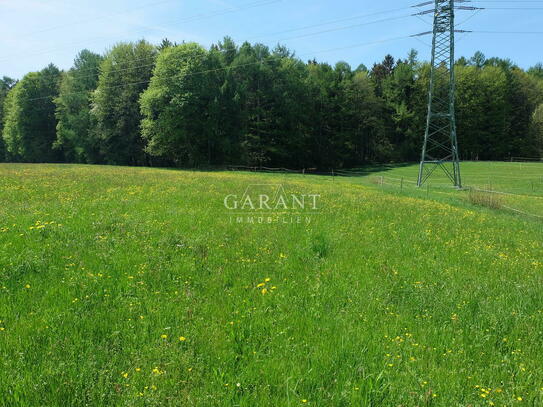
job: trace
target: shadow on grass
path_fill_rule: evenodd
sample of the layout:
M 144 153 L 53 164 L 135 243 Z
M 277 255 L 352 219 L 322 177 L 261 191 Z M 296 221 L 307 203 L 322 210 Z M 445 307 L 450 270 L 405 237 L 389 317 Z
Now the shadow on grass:
M 189 167 L 151 167 L 158 169 L 176 171 L 207 172 L 243 172 L 266 173 L 289 174 L 327 176 L 365 177 L 377 173 L 385 172 L 404 167 L 411 166 L 416 163 L 399 163 L 395 164 L 371 164 L 354 168 L 321 170 L 313 168 L 305 169 L 276 168 L 253 166 L 211 166 Z

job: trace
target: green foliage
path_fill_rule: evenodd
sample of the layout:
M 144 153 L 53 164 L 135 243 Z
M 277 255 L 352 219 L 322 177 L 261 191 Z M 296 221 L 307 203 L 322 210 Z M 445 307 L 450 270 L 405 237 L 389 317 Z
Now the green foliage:
M 528 71 L 529 74 L 534 76 L 538 78 L 539 79 L 543 80 L 543 65 L 542 63 L 538 63 L 533 67 L 531 67 Z
M 18 82 L 8 94 L 4 105 L 4 126 L 2 134 L 5 144 L 8 158 L 15 161 L 36 162 L 53 162 L 61 160 L 60 154 L 53 150 L 53 144 L 56 138 L 56 126 L 54 98 L 58 95 L 60 78 L 61 74 L 57 67 L 51 64 L 41 71 L 27 74 L 22 80 Z
M 339 84 L 340 94 L 344 94 L 340 105 L 341 111 L 337 119 L 341 124 L 341 130 L 339 134 L 342 146 L 343 167 L 353 167 L 360 163 L 379 161 L 387 161 L 391 156 L 393 148 L 386 134 L 386 128 L 382 116 L 385 109 L 382 99 L 378 98 L 375 93 L 374 84 L 365 72 L 359 72 L 352 76 L 346 76 Z
M 531 137 L 534 141 L 535 147 L 538 153 L 538 156 L 543 157 L 543 102 L 536 109 L 533 114 L 530 126 L 530 131 Z
M 281 163 L 271 161 L 273 154 L 277 152 L 276 140 L 274 138 L 276 131 L 275 124 L 276 120 L 282 120 L 274 115 L 274 110 L 278 108 L 277 95 L 274 91 L 275 84 L 273 83 L 280 61 L 270 54 L 269 48 L 259 43 L 253 46 L 248 43 L 244 43 L 233 60 L 226 78 L 229 95 L 234 94 L 234 108 L 237 113 L 231 120 L 235 120 L 238 124 L 233 123 L 239 144 L 241 160 L 251 165 L 268 165 Z
M 0 162 L 4 161 L 6 157 L 6 151 L 4 141 L 2 135 L 3 126 L 4 118 L 4 106 L 5 100 L 9 91 L 16 83 L 14 79 L 4 76 L 0 81 Z
M 476 160 L 480 159 L 485 160 L 495 157 L 502 157 L 509 156 L 506 138 L 506 118 L 503 113 L 507 107 L 507 78 L 505 74 L 500 68 L 492 67 L 477 68 L 476 66 L 458 66 L 456 70 L 457 84 L 457 133 L 463 159 Z
M 156 47 L 142 40 L 136 43 L 121 43 L 115 46 L 108 52 L 100 66 L 100 75 L 97 88 L 93 96 L 93 107 L 92 112 L 96 121 L 96 127 L 101 153 L 105 162 L 110 164 L 131 165 L 143 165 L 147 162 L 144 150 L 144 142 L 140 132 L 140 124 L 142 117 L 140 113 L 139 100 L 141 93 L 148 87 L 157 53 Z
M 412 50 L 406 63 L 402 62 L 397 64 L 392 74 L 388 75 L 383 82 L 383 97 L 386 103 L 387 113 L 393 120 L 387 121 L 388 127 L 387 131 L 391 150 L 389 157 L 396 161 L 408 160 L 413 161 L 417 159 L 420 154 L 420 130 L 422 122 L 416 120 L 417 116 L 415 112 L 418 102 L 415 98 L 415 78 L 417 67 L 416 53 Z M 424 117 L 422 110 L 421 117 Z
M 506 115 L 507 122 L 506 134 L 509 144 L 512 156 L 531 157 L 537 156 L 538 152 L 535 139 L 531 138 L 530 129 L 530 124 L 534 113 L 539 104 L 543 103 L 543 94 L 538 86 L 538 80 L 517 68 L 515 68 L 507 73 L 508 78 L 507 83 L 508 115 Z
M 310 105 L 303 80 L 306 74 L 305 64 L 293 57 L 288 50 L 282 47 L 278 47 L 268 54 L 267 48 L 256 45 L 254 49 L 255 53 L 246 56 L 248 62 L 252 58 L 255 63 L 246 69 L 236 69 L 238 78 L 245 86 L 237 92 L 241 96 L 243 116 L 246 120 L 242 128 L 243 134 L 242 149 L 245 159 L 254 164 L 271 164 L 290 167 L 296 167 L 303 166 L 310 157 L 302 157 L 305 150 L 308 134 L 308 120 L 307 113 L 303 111 Z M 241 59 L 233 63 L 242 63 Z M 265 61 L 264 65 L 257 61 Z
M 362 63 L 354 70 L 343 60 L 332 66 L 313 59 L 304 63 L 283 45 L 272 49 L 262 44 L 243 43 L 240 47 L 228 36 L 207 50 L 194 43 L 179 45 L 165 38 L 156 48 L 145 41 L 118 44 L 103 57 L 85 50 L 79 54 L 72 69 L 62 75 L 60 94 L 55 100 L 56 118 L 48 114 L 20 113 L 20 100 L 3 102 L 6 92 L 0 89 L 0 105 L 13 106 L 4 118 L 10 117 L 9 129 L 3 132 L 7 145 L 0 144 L 0 159 L 4 156 L 3 148 L 8 150 L 11 160 L 57 160 L 61 158 L 68 162 L 191 167 L 240 165 L 324 169 L 352 167 L 379 162 L 418 161 L 426 122 L 430 67 L 428 63 L 419 62 L 417 50 L 411 49 L 404 60 L 387 55 L 370 70 Z M 461 159 L 502 160 L 515 156 L 540 157 L 539 125 L 533 113 L 543 101 L 543 77 L 540 63 L 525 72 L 508 59 L 487 57 L 479 51 L 469 59 L 462 57 L 457 61 L 457 126 Z M 57 127 L 54 145 L 56 156 L 26 157 L 22 153 L 20 128 Z M 447 98 L 448 86 L 442 81 L 436 81 L 434 93 L 437 98 Z
M 213 155 L 218 123 L 216 113 L 220 84 L 217 79 L 217 74 L 212 68 L 218 68 L 207 51 L 195 43 L 167 47 L 159 55 L 149 88 L 141 95 L 141 111 L 144 118 L 142 122 L 142 134 L 147 143 L 147 150 L 150 154 L 168 159 L 178 165 L 194 166 L 204 163 L 210 164 Z
M 102 57 L 87 50 L 82 50 L 74 61 L 74 67 L 62 75 L 59 98 L 55 98 L 57 123 L 57 139 L 54 146 L 63 152 L 65 160 L 69 162 L 92 163 L 100 162 L 100 147 L 95 128 L 96 126 L 90 113 L 91 109 L 91 96 L 98 84 L 99 68 L 102 61 Z

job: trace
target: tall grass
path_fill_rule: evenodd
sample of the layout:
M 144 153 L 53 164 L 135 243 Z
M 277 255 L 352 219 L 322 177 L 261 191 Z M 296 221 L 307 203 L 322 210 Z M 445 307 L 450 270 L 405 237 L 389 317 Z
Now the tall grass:
M 503 197 L 498 193 L 491 191 L 486 191 L 470 188 L 468 196 L 468 200 L 471 204 L 486 207 L 492 209 L 499 209 L 503 208 Z

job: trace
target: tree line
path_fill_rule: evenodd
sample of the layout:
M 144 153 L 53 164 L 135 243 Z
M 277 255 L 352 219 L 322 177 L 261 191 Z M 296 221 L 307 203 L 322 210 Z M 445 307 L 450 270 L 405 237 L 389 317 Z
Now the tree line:
M 28 73 L 19 81 L 4 77 L 0 82 L 0 159 L 12 162 L 60 162 L 191 167 L 218 166 L 229 164 L 299 168 L 350 168 L 370 163 L 415 161 L 419 159 L 426 118 L 430 65 L 417 60 L 417 51 L 411 50 L 406 58 L 397 60 L 389 55 L 369 69 L 362 64 L 354 69 L 344 61 L 333 65 L 312 60 L 304 62 L 282 45 L 272 49 L 260 44 L 237 44 L 227 37 L 207 49 L 195 43 L 175 44 L 165 39 L 158 47 L 145 41 L 117 44 L 103 56 L 84 49 L 78 54 L 71 69 L 62 71 L 52 64 L 38 72 Z M 471 59 L 461 58 L 456 62 L 458 136 L 462 160 L 502 160 L 514 156 L 541 157 L 543 152 L 543 67 L 540 63 L 525 72 L 508 59 L 489 58 L 478 52 Z

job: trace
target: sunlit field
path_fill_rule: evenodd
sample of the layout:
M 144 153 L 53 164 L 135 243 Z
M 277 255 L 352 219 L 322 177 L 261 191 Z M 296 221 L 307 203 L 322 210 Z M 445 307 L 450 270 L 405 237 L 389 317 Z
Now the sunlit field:
M 508 193 L 497 209 L 472 202 L 467 191 L 454 191 L 437 172 L 427 188 L 414 188 L 417 166 L 401 166 L 350 178 L 323 176 L 188 171 L 102 166 L 0 164 L 0 406 L 406 406 L 543 406 L 543 219 L 533 215 L 543 215 L 543 164 L 495 163 L 467 163 L 463 165 L 465 185 Z M 226 195 L 242 195 L 249 185 L 280 184 L 287 193 L 320 195 L 318 212 L 307 212 L 298 224 L 286 210 L 282 222 L 237 222 L 223 203 Z
M 463 185 L 506 192 L 520 194 L 543 196 L 543 162 L 539 163 L 531 162 L 466 162 L 462 164 Z M 416 165 L 392 167 L 389 171 L 378 173 L 387 176 L 399 178 L 403 177 L 408 181 L 416 181 L 418 168 L 417 164 Z M 450 182 L 442 171 L 436 170 L 429 182 L 430 186 L 448 186 Z
M 469 199 L 469 189 L 492 200 L 497 200 L 501 209 L 506 212 L 521 214 L 528 218 L 543 220 L 543 163 L 509 162 L 466 162 L 461 165 L 464 190 L 459 193 L 451 186 L 451 182 L 442 170 L 436 170 L 426 184 L 421 189 L 416 186 L 418 171 L 418 165 L 399 166 L 388 166 L 358 170 L 354 172 L 366 175 L 362 178 L 357 178 L 358 182 L 365 184 L 374 184 L 389 192 L 405 194 L 426 199 L 428 198 L 461 205 Z

